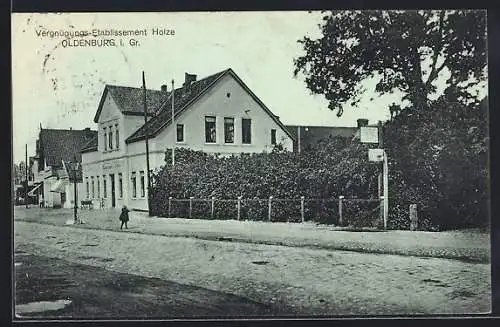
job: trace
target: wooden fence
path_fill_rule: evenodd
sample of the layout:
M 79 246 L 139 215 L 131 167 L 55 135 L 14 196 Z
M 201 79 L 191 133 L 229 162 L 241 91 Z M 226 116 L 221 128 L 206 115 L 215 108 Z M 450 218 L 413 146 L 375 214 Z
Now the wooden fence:
M 298 198 L 275 198 L 271 196 L 267 198 L 251 198 L 247 199 L 240 196 L 235 199 L 218 199 L 214 197 L 207 199 L 200 199 L 192 197 L 183 199 L 175 199 L 171 197 L 168 200 L 167 212 L 155 213 L 161 216 L 184 218 L 219 219 L 253 220 L 268 221 L 298 222 L 313 221 L 322 223 L 340 225 L 352 224 L 368 214 L 368 220 L 378 219 L 380 199 L 367 199 L 347 198 L 343 196 L 328 198 L 306 198 L 302 196 Z

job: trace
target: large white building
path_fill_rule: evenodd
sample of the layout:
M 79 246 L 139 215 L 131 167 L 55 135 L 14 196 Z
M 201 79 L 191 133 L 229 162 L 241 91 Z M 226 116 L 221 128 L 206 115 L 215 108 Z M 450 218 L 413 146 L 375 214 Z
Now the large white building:
M 232 154 L 271 151 L 275 144 L 280 143 L 288 150 L 293 151 L 293 137 L 277 117 L 272 113 L 231 69 L 228 69 L 196 81 L 196 75 L 187 74 L 183 86 L 174 90 L 174 124 L 172 124 L 172 92 L 168 92 L 166 86 L 162 86 L 161 90 L 146 90 L 146 99 L 149 117 L 146 125 L 144 119 L 143 92 L 141 88 L 106 85 L 94 119 L 98 126 L 98 136 L 89 142 L 82 150 L 83 188 L 83 198 L 91 199 L 96 207 L 103 200 L 105 207 L 120 207 L 126 204 L 130 209 L 141 210 L 148 210 L 145 135 L 148 130 L 150 169 L 154 170 L 164 165 L 166 149 L 171 148 L 175 141 L 175 147 L 185 147 L 210 153 Z

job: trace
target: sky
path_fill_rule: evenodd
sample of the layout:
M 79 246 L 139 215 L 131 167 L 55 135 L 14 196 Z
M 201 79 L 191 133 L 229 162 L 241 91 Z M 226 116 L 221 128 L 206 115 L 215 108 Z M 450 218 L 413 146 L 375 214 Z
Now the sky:
M 29 157 L 35 154 L 35 143 L 41 123 L 43 128 L 73 129 L 96 128 L 93 118 L 105 85 L 110 84 L 138 87 L 142 84 L 141 73 L 145 72 L 147 88 L 159 89 L 163 83 L 170 87 L 173 78 L 178 88 L 182 84 L 185 72 L 197 75 L 199 79 L 231 67 L 249 87 L 286 125 L 355 126 L 357 118 L 367 118 L 372 123 L 389 118 L 388 106 L 393 102 L 399 102 L 401 95 L 397 94 L 382 96 L 374 95 L 374 81 L 368 81 L 364 84 L 368 91 L 356 109 L 345 104 L 343 116 L 338 118 L 335 111 L 328 110 L 328 102 L 320 95 L 312 95 L 306 86 L 302 76 L 293 77 L 293 59 L 303 54 L 303 50 L 297 41 L 306 35 L 315 38 L 320 36 L 321 12 L 215 12 L 183 13 L 60 13 L 42 14 L 18 13 L 12 14 L 13 118 L 13 156 L 16 163 L 24 159 L 26 143 Z M 119 30 L 146 29 L 148 36 L 121 37 L 125 46 L 107 47 L 69 47 L 63 37 L 44 36 L 43 31 L 73 32 L 93 29 L 105 30 L 114 29 Z M 152 35 L 152 29 L 173 30 L 176 35 Z M 131 38 L 140 42 L 135 47 L 128 43 Z M 111 38 L 102 36 L 97 39 Z

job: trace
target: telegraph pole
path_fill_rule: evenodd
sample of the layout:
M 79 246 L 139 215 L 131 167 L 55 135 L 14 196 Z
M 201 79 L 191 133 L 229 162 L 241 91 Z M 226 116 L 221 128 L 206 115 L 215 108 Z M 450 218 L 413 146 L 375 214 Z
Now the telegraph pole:
M 379 164 L 380 171 L 378 175 L 378 198 L 382 200 L 383 190 L 383 162 Z M 382 123 L 380 120 L 378 123 L 378 132 L 379 148 L 383 150 L 382 127 Z M 383 199 L 380 207 L 379 216 L 381 222 L 385 221 L 384 220 L 384 210 Z M 385 156 L 385 152 L 383 155 Z
M 297 127 L 298 130 L 297 135 L 298 133 L 297 142 L 297 150 L 300 155 L 301 148 L 300 150 L 300 139 L 301 135 L 300 130 L 300 126 Z
M 77 158 L 75 154 L 74 158 L 73 173 L 74 191 L 74 223 L 77 224 L 77 212 L 78 204 L 77 206 L 78 201 L 77 188 L 77 168 L 78 170 Z
M 382 177 L 380 174 L 378 179 L 379 183 L 379 198 L 382 198 L 382 205 L 380 209 L 380 215 L 383 219 L 384 229 L 387 229 L 388 211 L 388 169 L 387 154 L 384 147 L 383 136 L 383 126 L 381 120 L 378 123 L 378 129 L 379 147 L 383 152 L 382 173 Z M 380 196 L 380 192 L 382 188 L 380 184 L 381 180 L 383 187 L 383 194 L 384 195 Z
M 26 180 L 25 197 L 25 202 L 26 208 L 29 208 L 28 201 L 28 164 L 27 145 L 26 143 L 25 150 L 25 170 Z
M 171 108 L 172 122 L 173 136 L 172 155 L 172 166 L 176 165 L 175 164 L 175 147 L 177 139 L 177 129 L 175 125 L 175 114 L 174 95 L 174 80 L 172 80 L 172 104 Z
M 143 91 L 144 116 L 145 124 L 145 134 L 146 156 L 147 175 L 148 201 L 148 213 L 151 217 L 151 207 L 150 203 L 151 195 L 150 190 L 151 192 L 150 173 L 149 152 L 148 135 L 147 116 L 146 88 L 145 77 L 144 70 L 142 73 Z

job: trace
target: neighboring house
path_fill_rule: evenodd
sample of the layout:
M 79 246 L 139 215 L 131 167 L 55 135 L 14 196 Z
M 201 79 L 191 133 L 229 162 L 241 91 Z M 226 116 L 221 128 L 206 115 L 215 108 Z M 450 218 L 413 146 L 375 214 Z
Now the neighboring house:
M 306 151 L 311 149 L 318 145 L 322 141 L 334 138 L 342 138 L 345 142 L 345 146 L 347 146 L 353 138 L 359 137 L 359 128 L 362 126 L 368 126 L 368 119 L 357 119 L 357 127 L 347 127 L 325 126 L 316 126 L 294 125 L 286 125 L 286 127 L 294 137 L 293 150 L 295 152 Z
M 319 142 L 326 140 L 329 138 L 338 137 L 345 139 L 347 145 L 350 140 L 354 137 L 358 129 L 355 127 L 337 127 L 315 126 L 309 126 L 287 125 L 287 127 L 296 139 L 293 145 L 293 152 L 299 152 L 306 151 L 311 149 L 318 145 Z
M 46 207 L 59 207 L 70 208 L 74 206 L 74 187 L 70 182 L 68 178 L 68 163 L 76 161 L 81 163 L 81 150 L 83 145 L 88 143 L 92 138 L 96 137 L 97 132 L 87 128 L 83 130 L 41 129 L 39 133 L 39 137 L 36 143 L 36 156 L 33 157 L 31 168 L 36 186 L 30 192 L 30 194 L 36 196 L 38 201 L 42 196 Z M 78 191 L 82 193 L 83 187 L 82 182 L 78 186 Z
M 225 155 L 271 151 L 278 142 L 291 152 L 293 145 L 293 136 L 278 119 L 257 97 L 231 69 L 228 69 L 196 81 L 196 75 L 187 74 L 183 85 L 174 91 L 174 100 L 175 122 L 172 126 L 172 96 L 163 85 L 160 90 L 147 90 L 146 95 L 149 118 L 146 125 L 144 121 L 143 90 L 140 88 L 106 85 L 101 98 L 94 120 L 98 125 L 98 137 L 89 142 L 82 150 L 82 163 L 86 197 L 93 200 L 96 206 L 103 197 L 106 207 L 119 207 L 126 204 L 131 209 L 148 210 L 148 203 L 145 146 L 146 131 L 148 130 L 150 167 L 152 171 L 164 165 L 166 149 L 174 147 L 182 147 Z

